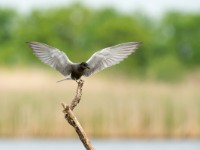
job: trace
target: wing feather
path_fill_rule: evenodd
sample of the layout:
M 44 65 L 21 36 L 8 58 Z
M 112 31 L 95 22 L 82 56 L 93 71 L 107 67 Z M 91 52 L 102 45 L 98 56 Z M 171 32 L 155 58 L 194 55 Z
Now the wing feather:
M 91 56 L 87 62 L 88 66 L 89 64 L 90 69 L 85 70 L 84 75 L 85 76 L 89 76 L 94 73 L 98 72 L 106 68 L 119 63 L 129 56 L 132 53 L 138 48 L 141 43 L 142 42 L 127 42 L 129 43 L 124 43 L 116 45 L 111 47 L 105 48 L 99 51 L 98 51 Z
M 61 73 L 65 76 L 69 75 L 70 73 L 71 67 L 73 64 L 69 59 L 65 53 L 56 48 L 50 46 L 46 44 L 37 42 L 28 42 L 29 47 L 33 50 L 34 53 L 41 61 L 55 69 Z

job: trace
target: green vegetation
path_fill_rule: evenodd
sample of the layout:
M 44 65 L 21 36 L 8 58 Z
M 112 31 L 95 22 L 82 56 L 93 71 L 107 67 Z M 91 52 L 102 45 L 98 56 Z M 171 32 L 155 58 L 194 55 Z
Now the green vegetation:
M 66 52 L 73 61 L 86 60 L 90 57 L 92 53 L 102 48 L 124 42 L 133 41 L 141 41 L 144 43 L 138 51 L 117 68 L 123 72 L 130 72 L 135 74 L 142 78 L 148 76 L 158 79 L 167 80 L 177 80 L 182 76 L 191 68 L 197 68 L 200 64 L 200 46 L 199 42 L 200 36 L 200 30 L 199 26 L 200 22 L 200 14 L 193 14 L 174 12 L 169 12 L 160 20 L 153 20 L 147 16 L 138 13 L 132 14 L 122 14 L 111 8 L 107 8 L 99 10 L 94 10 L 79 4 L 74 4 L 66 7 L 43 10 L 35 10 L 28 14 L 19 14 L 13 10 L 5 9 L 0 9 L 0 42 L 0 66 L 9 66 L 33 64 L 38 62 L 34 56 L 27 47 L 25 41 L 37 41 L 47 43 L 60 49 Z M 78 51 L 79 55 L 74 56 Z

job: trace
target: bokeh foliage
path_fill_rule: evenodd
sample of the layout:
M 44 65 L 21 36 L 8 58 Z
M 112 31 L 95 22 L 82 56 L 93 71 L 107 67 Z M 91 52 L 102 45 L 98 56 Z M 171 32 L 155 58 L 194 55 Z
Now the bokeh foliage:
M 80 4 L 74 4 L 65 7 L 42 10 L 34 10 L 28 14 L 20 14 L 13 10 L 7 9 L 0 9 L 0 65 L 2 66 L 29 65 L 35 63 L 39 63 L 27 47 L 26 41 L 36 41 L 43 42 L 58 48 L 66 52 L 73 62 L 74 61 L 87 60 L 94 52 L 102 48 L 120 43 L 131 41 L 142 41 L 143 44 L 139 50 L 122 64 L 119 65 L 120 70 L 123 72 L 135 73 L 139 76 L 146 77 L 146 76 L 165 80 L 178 79 L 188 71 L 197 67 L 200 65 L 200 46 L 199 42 L 200 36 L 200 30 L 199 26 L 200 22 L 200 14 L 194 14 L 175 12 L 170 12 L 166 14 L 159 20 L 153 19 L 141 13 L 137 13 L 123 14 L 111 8 L 107 8 L 96 10 L 87 7 Z

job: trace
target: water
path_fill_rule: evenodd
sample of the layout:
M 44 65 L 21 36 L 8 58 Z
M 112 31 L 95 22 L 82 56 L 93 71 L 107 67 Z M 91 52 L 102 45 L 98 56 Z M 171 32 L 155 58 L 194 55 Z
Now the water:
M 200 150 L 200 140 L 124 140 L 126 139 L 120 140 L 111 140 L 107 139 L 109 140 L 92 140 L 92 142 L 95 148 L 95 150 L 125 150 L 123 149 L 130 150 L 181 150 Z M 9 139 L 0 139 L 0 150 L 60 150 L 85 150 L 82 144 L 79 140 L 71 140 L 67 139 L 57 140 L 35 139 L 17 139 L 13 140 Z

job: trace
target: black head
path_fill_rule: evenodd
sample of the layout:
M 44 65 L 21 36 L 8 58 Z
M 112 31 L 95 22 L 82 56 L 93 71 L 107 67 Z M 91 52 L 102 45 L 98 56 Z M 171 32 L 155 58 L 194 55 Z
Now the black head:
M 81 68 L 86 69 L 90 69 L 89 65 L 85 62 L 82 62 L 80 65 Z

